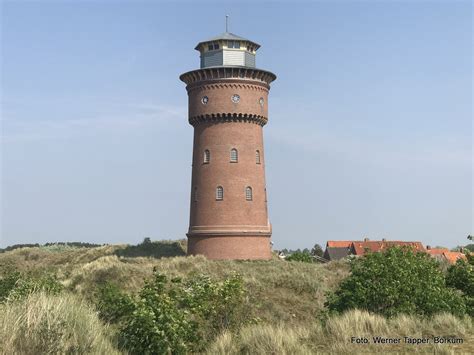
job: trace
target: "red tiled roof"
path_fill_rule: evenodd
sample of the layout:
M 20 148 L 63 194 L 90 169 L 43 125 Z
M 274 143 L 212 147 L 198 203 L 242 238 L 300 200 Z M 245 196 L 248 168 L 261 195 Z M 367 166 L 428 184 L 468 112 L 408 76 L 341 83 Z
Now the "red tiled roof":
M 327 246 L 325 247 L 333 248 L 337 248 L 350 247 L 353 242 L 351 241 L 327 241 Z
M 431 255 L 441 255 L 445 252 L 446 252 L 450 251 L 446 248 L 430 248 L 432 249 L 427 249 L 426 252 Z
M 391 247 L 398 246 L 407 246 L 411 247 L 416 251 L 426 251 L 421 242 L 415 242 L 393 241 L 365 241 L 361 242 L 357 241 L 353 243 L 353 250 L 356 255 L 364 255 L 368 251 L 373 252 L 377 252 L 385 250 Z
M 467 260 L 466 255 L 460 252 L 454 252 L 446 251 L 442 254 L 450 264 L 455 264 L 457 260 L 462 259 Z

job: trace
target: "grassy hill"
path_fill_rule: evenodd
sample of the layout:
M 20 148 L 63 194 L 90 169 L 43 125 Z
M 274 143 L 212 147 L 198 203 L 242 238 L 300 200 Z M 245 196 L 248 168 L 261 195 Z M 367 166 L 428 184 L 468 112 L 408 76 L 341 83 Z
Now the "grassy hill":
M 115 341 L 114 328 L 98 320 L 94 308 L 94 298 L 98 287 L 106 282 L 113 282 L 128 293 L 136 293 L 144 286 L 144 280 L 151 277 L 154 269 L 170 277 L 185 277 L 204 274 L 220 281 L 236 272 L 242 276 L 246 290 L 247 317 L 254 320 L 237 333 L 223 332 L 209 347 L 209 354 L 244 353 L 248 354 L 289 353 L 339 353 L 354 352 L 413 351 L 431 353 L 474 352 L 474 327 L 470 318 L 458 319 L 450 315 L 439 315 L 431 319 L 419 319 L 408 316 L 402 316 L 388 320 L 365 312 L 355 311 L 324 319 L 324 304 L 327 292 L 334 290 L 343 278 L 349 274 L 349 268 L 346 262 L 332 262 L 325 264 L 313 264 L 283 261 L 276 258 L 270 261 L 210 261 L 203 257 L 184 257 L 185 241 L 171 242 L 154 242 L 136 246 L 120 245 L 109 245 L 87 248 L 54 245 L 16 249 L 0 254 L 0 278 L 13 269 L 33 275 L 51 273 L 56 275 L 66 289 L 61 294 L 53 296 L 42 295 L 30 296 L 21 304 L 8 302 L 0 306 L 0 335 L 6 345 L 0 347 L 0 352 L 11 353 L 12 348 L 21 353 L 38 353 L 42 349 L 35 348 L 30 351 L 24 346 L 28 341 L 14 332 L 29 333 L 24 323 L 33 312 L 42 313 L 49 327 L 54 322 L 47 319 L 48 313 L 68 314 L 68 309 L 75 313 L 74 317 L 62 319 L 63 327 L 57 330 L 68 329 L 70 321 L 77 330 L 49 334 L 46 341 L 40 338 L 43 347 L 60 342 L 72 342 L 71 338 L 82 336 L 81 344 L 91 344 L 88 348 L 78 348 L 72 352 L 82 353 L 97 352 L 120 353 Z M 463 337 L 463 344 L 393 345 L 371 344 L 367 345 L 351 344 L 351 337 L 378 336 L 394 337 L 453 336 Z M 86 341 L 92 334 L 96 334 L 93 340 Z M 30 334 L 30 341 L 39 335 Z M 81 321 L 85 326 L 77 328 Z

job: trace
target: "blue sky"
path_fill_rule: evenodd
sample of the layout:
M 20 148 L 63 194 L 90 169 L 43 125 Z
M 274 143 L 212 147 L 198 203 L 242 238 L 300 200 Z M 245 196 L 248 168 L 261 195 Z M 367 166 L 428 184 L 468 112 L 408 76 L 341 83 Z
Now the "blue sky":
M 187 123 L 187 95 L 179 74 L 199 67 L 199 53 L 193 49 L 198 42 L 223 32 L 225 15 L 230 14 L 230 31 L 263 45 L 257 53 L 257 67 L 275 72 L 278 77 L 271 88 L 269 122 L 264 130 L 269 210 L 275 248 L 304 248 L 333 239 L 387 238 L 401 240 L 419 240 L 426 244 L 452 246 L 467 243 L 466 236 L 473 233 L 472 183 L 472 6 L 470 1 L 258 2 L 197 2 L 39 1 L 35 2 L 3 1 L 1 23 L 1 107 L 2 207 L 0 245 L 60 241 L 83 241 L 103 243 L 136 243 L 147 237 L 154 239 L 183 239 L 188 228 L 193 128 Z

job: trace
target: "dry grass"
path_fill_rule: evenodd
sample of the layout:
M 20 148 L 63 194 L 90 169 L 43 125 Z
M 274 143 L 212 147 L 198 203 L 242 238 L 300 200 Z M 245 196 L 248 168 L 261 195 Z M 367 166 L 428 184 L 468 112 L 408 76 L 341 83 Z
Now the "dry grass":
M 441 314 L 429 319 L 423 320 L 406 315 L 388 320 L 383 317 L 356 310 L 330 318 L 324 326 L 318 323 L 308 326 L 289 326 L 281 323 L 276 325 L 252 325 L 242 329 L 238 334 L 223 333 L 208 349 L 208 354 L 304 354 L 327 353 L 336 354 L 359 353 L 405 353 L 410 352 L 446 354 L 474 353 L 474 327 L 470 318 L 460 319 L 448 314 Z M 404 343 L 404 336 L 433 338 L 433 336 L 454 336 L 464 339 L 464 344 L 433 344 L 432 339 L 429 344 L 413 345 Z M 378 336 L 390 338 L 400 338 L 400 344 L 374 344 L 373 336 Z M 369 339 L 369 344 L 354 344 L 350 341 L 352 336 Z
M 53 296 L 42 294 L 33 294 L 21 301 L 7 303 L 0 306 L 0 354 L 38 354 L 63 353 L 86 354 L 94 353 L 101 354 L 115 354 L 119 353 L 109 339 L 108 335 L 109 329 L 101 323 L 92 309 L 72 295 Z

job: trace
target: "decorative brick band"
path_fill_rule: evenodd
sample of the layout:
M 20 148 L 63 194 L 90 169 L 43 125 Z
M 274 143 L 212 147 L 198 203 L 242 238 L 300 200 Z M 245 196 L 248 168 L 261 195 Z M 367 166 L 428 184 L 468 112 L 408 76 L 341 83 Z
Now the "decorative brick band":
M 251 114 L 233 113 L 211 113 L 213 114 L 208 114 L 191 117 L 189 119 L 189 123 L 194 126 L 203 122 L 212 122 L 216 123 L 221 122 L 221 123 L 228 122 L 245 122 L 254 123 L 259 125 L 263 127 L 268 121 L 268 118 L 260 115 Z
M 270 87 L 266 84 L 257 82 L 248 83 L 238 79 L 235 80 L 231 79 L 227 79 L 225 80 L 218 80 L 214 83 L 204 82 L 197 82 L 187 86 L 187 91 L 191 92 L 197 89 L 204 91 L 209 90 L 218 90 L 224 88 L 247 89 L 264 92 L 268 92 Z
M 185 73 L 180 76 L 180 80 L 184 82 L 189 86 L 192 84 L 197 82 L 208 81 L 223 79 L 239 79 L 243 81 L 248 80 L 255 81 L 259 81 L 268 85 L 276 79 L 276 75 L 268 71 L 253 68 L 241 67 L 212 67 L 210 68 L 205 68 L 191 71 Z

